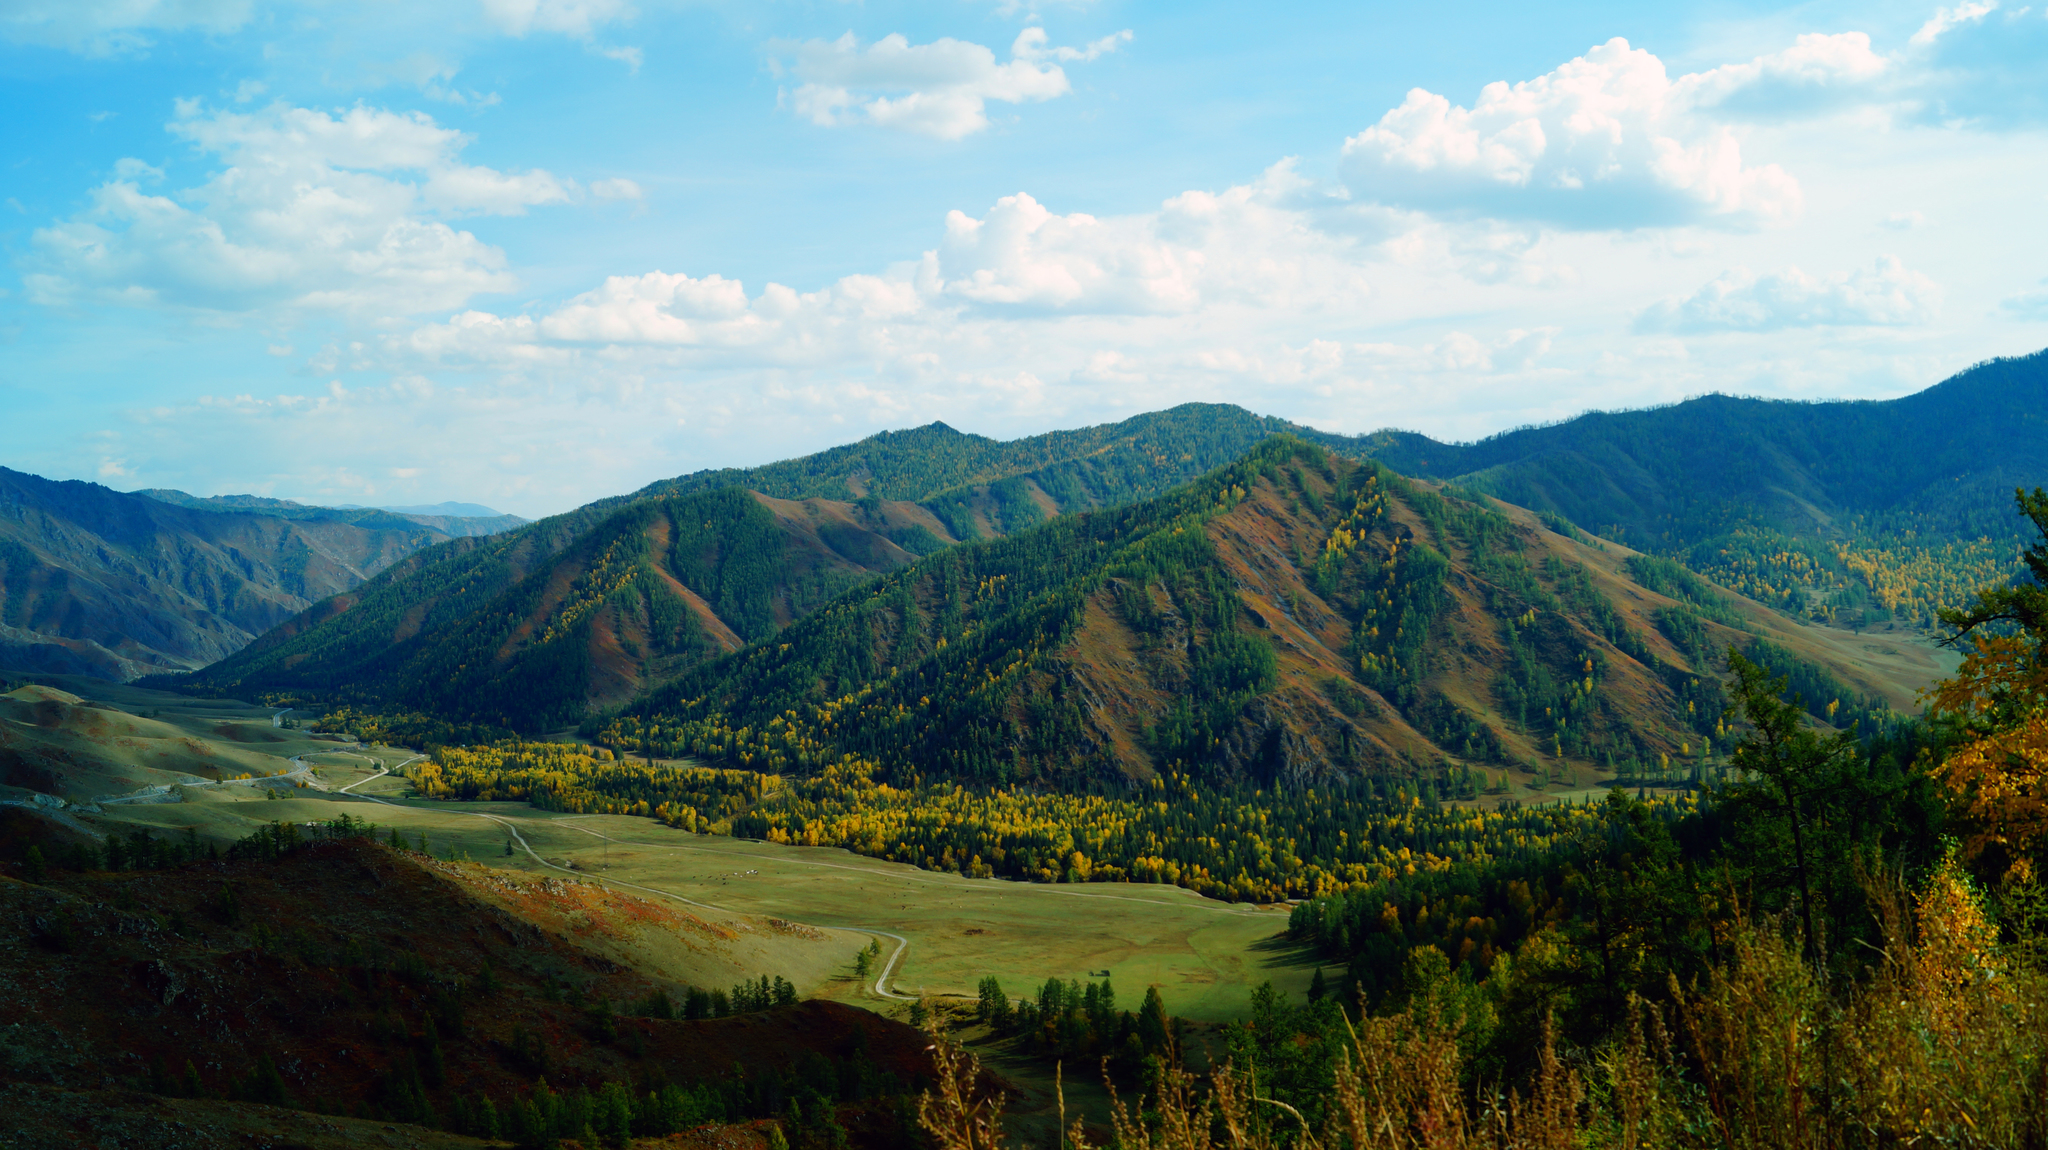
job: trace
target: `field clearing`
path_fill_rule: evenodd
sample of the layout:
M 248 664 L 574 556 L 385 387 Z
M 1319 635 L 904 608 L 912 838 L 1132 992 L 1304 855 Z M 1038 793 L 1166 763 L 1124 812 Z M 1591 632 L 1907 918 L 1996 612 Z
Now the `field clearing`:
M 1285 910 L 1215 902 L 1174 887 L 1131 884 L 1042 885 L 965 878 L 857 856 L 835 848 L 808 848 L 693 834 L 630 816 L 561 815 L 511 803 L 456 803 L 398 799 L 403 781 L 385 775 L 346 795 L 303 789 L 274 800 L 238 793 L 203 792 L 182 803 L 109 809 L 110 818 L 175 831 L 189 825 L 218 840 L 240 837 L 270 821 L 324 821 L 343 811 L 398 830 L 410 844 L 423 840 L 434 855 L 464 857 L 504 870 L 559 874 L 522 849 L 507 857 L 508 825 L 547 863 L 618 885 L 629 894 L 679 896 L 692 912 L 712 921 L 774 918 L 825 929 L 835 937 L 830 965 L 820 968 L 816 946 L 786 948 L 787 968 L 780 967 L 773 947 L 757 956 L 758 970 L 788 976 L 809 994 L 894 1012 L 908 999 L 882 997 L 852 976 L 852 955 L 869 934 L 883 934 L 885 962 L 900 939 L 907 943 L 888 984 L 895 995 L 973 998 L 980 978 L 993 973 L 1012 997 L 1034 993 L 1047 978 L 1084 979 L 1108 970 L 1121 1004 L 1134 1009 L 1148 986 L 1159 986 L 1170 1011 L 1194 1021 L 1217 1022 L 1244 1015 L 1252 989 L 1265 980 L 1298 997 L 1314 971 L 1276 937 L 1286 926 Z
M 961 877 L 858 856 L 836 848 L 791 846 L 692 834 L 626 816 L 552 816 L 535 811 L 517 825 L 544 857 L 573 860 L 579 868 L 600 868 L 609 853 L 608 877 L 670 892 L 727 909 L 827 926 L 891 932 L 910 941 L 891 985 L 898 993 L 973 998 L 980 978 L 993 973 L 1012 997 L 1034 991 L 1049 977 L 1084 979 L 1104 969 L 1133 1008 L 1147 986 L 1158 986 L 1172 1012 L 1194 1020 L 1217 1021 L 1245 1014 L 1251 990 L 1266 979 L 1295 995 L 1305 991 L 1313 972 L 1275 937 L 1286 925 L 1285 910 L 1216 902 L 1175 887 L 1143 884 L 1031 884 Z

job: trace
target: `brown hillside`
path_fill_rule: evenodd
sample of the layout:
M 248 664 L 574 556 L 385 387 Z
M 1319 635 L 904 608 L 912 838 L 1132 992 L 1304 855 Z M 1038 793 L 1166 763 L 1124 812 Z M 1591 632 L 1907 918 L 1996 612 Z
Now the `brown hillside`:
M 575 881 L 531 879 L 442 862 L 357 839 L 315 843 L 271 861 L 201 862 L 167 870 L 120 873 L 53 872 L 41 885 L 0 877 L 0 965 L 10 972 L 11 992 L 0 1004 L 0 1078 L 86 1090 L 157 1089 L 191 1063 L 206 1094 L 232 1093 L 265 1058 L 275 1062 L 291 1104 L 336 1113 L 391 1112 L 393 1081 L 438 1059 L 442 1071 L 422 1070 L 429 1101 L 445 1116 L 458 1096 L 517 1097 L 543 1075 L 556 1091 L 623 1083 L 773 1080 L 807 1058 L 857 1059 L 906 1085 L 929 1070 L 921 1034 L 867 1012 L 821 1000 L 704 1022 L 601 1016 L 601 1002 L 622 1009 L 654 989 L 678 989 L 663 973 L 626 966 L 594 942 L 630 929 L 659 929 L 714 940 L 731 927 L 704 922 L 684 911 Z M 896 1135 L 871 1116 L 846 1123 L 864 1145 L 885 1145 Z

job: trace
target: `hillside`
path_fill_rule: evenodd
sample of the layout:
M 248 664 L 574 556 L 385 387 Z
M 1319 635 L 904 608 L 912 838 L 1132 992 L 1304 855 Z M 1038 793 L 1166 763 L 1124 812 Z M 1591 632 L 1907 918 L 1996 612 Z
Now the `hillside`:
M 847 594 L 763 644 L 686 674 L 615 718 L 585 727 L 618 748 L 736 761 L 763 770 L 813 773 L 849 754 L 878 763 L 889 776 L 1085 788 L 1181 773 L 1214 784 L 1299 785 L 1350 775 L 1457 777 L 1461 785 L 1572 786 L 1699 761 L 1726 736 L 1715 659 L 1730 644 L 1772 643 L 1776 659 L 1850 706 L 1905 704 L 1938 666 L 1890 641 L 1910 671 L 1890 683 L 1862 671 L 1860 653 L 1830 646 L 1801 626 L 1622 549 L 1548 532 L 1526 513 L 1484 506 L 1286 437 L 1159 499 L 1068 517 L 1006 539 L 950 549 Z
M 1329 443 L 1338 450 L 1368 453 L 1404 473 L 1457 481 L 1519 505 L 1562 515 L 1588 531 L 1676 558 L 1710 578 L 1782 608 L 1842 623 L 1895 619 L 1930 627 L 1939 608 L 1966 606 L 1977 587 L 2015 575 L 2025 521 L 2013 511 L 2013 488 L 2048 483 L 2048 352 L 1978 365 L 1919 393 L 1889 401 L 1788 402 L 1712 395 L 1657 409 L 1589 414 L 1552 426 L 1511 431 L 1473 444 L 1447 444 L 1403 432 Z
M 70 1130 L 98 1110 L 177 1113 L 227 1125 L 292 1126 L 288 1108 L 517 1138 L 520 1109 L 569 1108 L 553 1134 L 577 1136 L 587 1123 L 608 1133 L 603 1102 L 621 1089 L 635 1131 L 656 1136 L 708 1122 L 731 1123 L 728 1145 L 759 1118 L 787 1118 L 792 1097 L 834 1119 L 862 1146 L 894 1145 L 901 1097 L 928 1067 L 921 1034 L 862 1010 L 827 1002 L 737 1003 L 713 982 L 731 1017 L 699 1017 L 686 972 L 656 958 L 623 965 L 615 938 L 650 932 L 685 941 L 670 954 L 717 953 L 745 943 L 731 924 L 701 919 L 676 904 L 622 894 L 586 880 L 530 877 L 388 848 L 368 825 L 339 821 L 311 830 L 269 827 L 215 861 L 181 841 L 117 835 L 105 851 L 6 811 L 13 876 L 0 879 L 0 950 L 16 991 L 0 1004 L 0 1080 L 12 1099 L 10 1123 L 71 1100 Z M 223 1100 L 194 1107 L 133 1094 Z M 785 970 L 789 958 L 755 946 L 750 953 Z M 24 834 L 49 861 L 23 863 Z M 829 944 L 849 959 L 858 942 L 833 936 Z M 811 945 L 792 935 L 782 948 Z
M 121 680 L 202 666 L 232 653 L 315 603 L 356 586 L 403 557 L 450 537 L 427 525 L 380 512 L 356 522 L 333 518 L 288 519 L 270 513 L 194 509 L 77 481 L 59 482 L 0 468 L 0 668 L 51 673 L 83 673 Z
M 614 706 L 689 667 L 769 636 L 848 587 L 954 541 L 938 521 L 915 503 L 784 501 L 729 488 L 696 494 L 652 497 L 612 508 L 595 506 L 486 539 L 466 539 L 410 558 L 361 588 L 321 603 L 244 650 L 184 682 L 201 690 L 244 694 L 283 693 L 333 702 L 398 703 L 456 720 L 530 731 L 577 721 L 589 706 Z

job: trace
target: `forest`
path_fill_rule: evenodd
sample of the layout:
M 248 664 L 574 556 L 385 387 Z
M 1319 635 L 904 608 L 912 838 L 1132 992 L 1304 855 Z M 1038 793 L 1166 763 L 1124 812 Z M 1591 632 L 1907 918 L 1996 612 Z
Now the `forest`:
M 1115 1117 L 1110 1145 L 1175 1150 L 1207 1146 L 1396 1148 L 2040 1146 L 2048 1132 L 2048 888 L 2041 883 L 2048 822 L 2048 490 L 2019 496 L 2040 537 L 2023 556 L 2029 579 L 1989 589 L 1943 619 L 1968 650 L 1960 670 L 1931 693 L 1929 718 L 1872 735 L 1817 727 L 1781 677 L 1729 649 L 1731 720 L 1740 732 L 1733 776 L 1695 789 L 1693 806 L 1647 803 L 1617 788 L 1541 852 L 1462 860 L 1311 898 L 1294 907 L 1288 933 L 1318 959 L 1344 966 L 1341 983 L 1317 978 L 1306 1003 L 1264 989 L 1229 1035 L 1227 1059 L 1202 1076 L 1168 1063 Z M 980 1146 L 969 1127 L 991 1104 L 963 1075 L 973 1061 L 951 1046 L 925 1125 L 942 1147 Z M 1098 1146 L 1077 1126 L 1073 1145 Z

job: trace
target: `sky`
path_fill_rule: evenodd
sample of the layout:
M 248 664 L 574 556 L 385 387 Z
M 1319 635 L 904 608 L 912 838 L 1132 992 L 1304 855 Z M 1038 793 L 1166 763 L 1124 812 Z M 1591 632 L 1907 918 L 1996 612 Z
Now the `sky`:
M 1272 5 L 986 2 L 725 4 L 630 0 L 0 0 L 0 467 L 112 485 L 361 504 L 467 500 L 534 518 L 705 467 L 755 465 L 934 420 L 999 439 L 1100 423 L 1189 401 L 1225 402 L 1338 432 L 1404 427 L 1447 439 L 1714 392 L 1796 399 L 1898 397 L 1985 359 L 2048 347 L 2048 7 L 2015 3 Z

